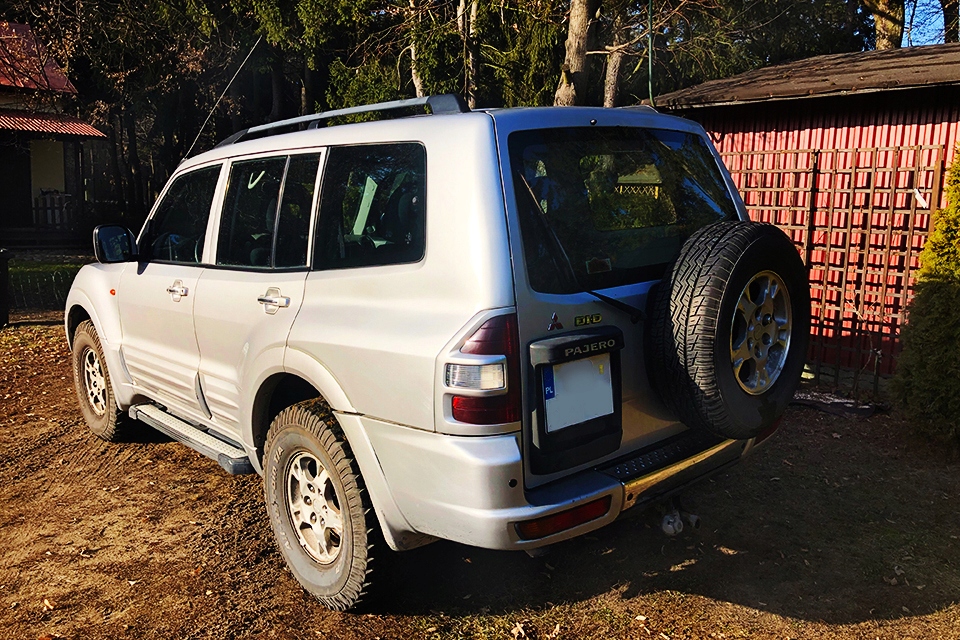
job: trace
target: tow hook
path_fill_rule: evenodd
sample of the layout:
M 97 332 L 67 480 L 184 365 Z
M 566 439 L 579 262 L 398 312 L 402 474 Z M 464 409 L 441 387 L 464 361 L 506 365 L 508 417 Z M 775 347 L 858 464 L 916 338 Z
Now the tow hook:
M 684 525 L 683 521 L 678 510 L 672 509 L 663 515 L 661 522 L 661 529 L 667 536 L 672 537 L 678 535 L 683 531 Z
M 675 500 L 670 500 L 659 505 L 659 509 L 661 514 L 661 529 L 668 537 L 674 537 L 680 534 L 684 530 L 685 526 L 694 531 L 698 531 L 701 526 L 701 521 L 698 515 L 682 510 L 679 501 Z

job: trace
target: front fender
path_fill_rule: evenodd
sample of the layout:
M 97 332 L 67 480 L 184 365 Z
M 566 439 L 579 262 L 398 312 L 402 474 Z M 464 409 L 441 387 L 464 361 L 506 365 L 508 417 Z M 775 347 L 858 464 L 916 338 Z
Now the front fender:
M 131 379 L 122 361 L 120 350 L 122 343 L 122 328 L 120 320 L 117 289 L 121 275 L 129 263 L 113 264 L 93 264 L 82 267 L 75 279 L 67 296 L 65 307 L 64 327 L 69 348 L 73 348 L 73 333 L 82 315 L 89 317 L 100 339 L 114 392 L 119 408 L 125 410 L 133 403 L 136 393 Z

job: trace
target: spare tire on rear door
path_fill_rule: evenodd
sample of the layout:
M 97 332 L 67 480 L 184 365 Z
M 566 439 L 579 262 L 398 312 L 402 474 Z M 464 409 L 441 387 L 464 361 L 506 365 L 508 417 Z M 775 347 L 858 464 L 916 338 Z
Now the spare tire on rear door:
M 799 382 L 805 360 L 809 334 L 809 288 L 806 270 L 794 245 L 784 233 L 772 225 L 741 221 L 724 221 L 702 228 L 685 242 L 679 256 L 653 294 L 647 348 L 650 379 L 663 400 L 684 424 L 728 438 L 743 439 L 754 437 L 773 424 L 787 406 Z

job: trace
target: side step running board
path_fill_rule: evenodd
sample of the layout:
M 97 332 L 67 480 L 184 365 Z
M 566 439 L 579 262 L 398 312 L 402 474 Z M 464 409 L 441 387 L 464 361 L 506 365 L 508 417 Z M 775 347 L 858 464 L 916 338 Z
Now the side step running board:
M 217 461 L 220 466 L 229 473 L 235 475 L 256 473 L 245 451 L 236 444 L 228 442 L 175 417 L 157 406 L 149 404 L 131 406 L 129 413 L 132 419 L 137 419 L 206 456 Z

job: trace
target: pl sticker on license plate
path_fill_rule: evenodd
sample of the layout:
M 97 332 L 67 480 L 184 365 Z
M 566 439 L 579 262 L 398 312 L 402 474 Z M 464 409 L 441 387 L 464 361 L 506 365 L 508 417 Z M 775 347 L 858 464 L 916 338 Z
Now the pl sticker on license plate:
M 552 432 L 599 417 L 613 413 L 613 397 L 610 366 L 610 353 L 572 361 L 557 365 L 547 365 L 543 370 L 543 393 L 546 418 L 546 432 Z

